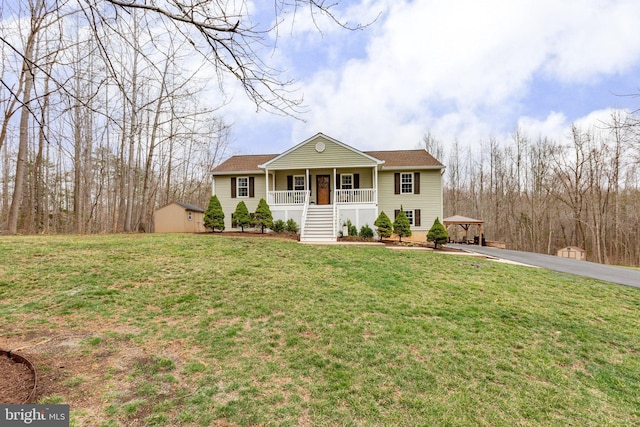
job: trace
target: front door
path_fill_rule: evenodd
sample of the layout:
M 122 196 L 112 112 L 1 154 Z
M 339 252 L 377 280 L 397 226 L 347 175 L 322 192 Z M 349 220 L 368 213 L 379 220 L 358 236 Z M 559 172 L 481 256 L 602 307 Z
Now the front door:
M 317 198 L 316 203 L 319 205 L 325 205 L 330 204 L 330 179 L 329 175 L 317 175 L 316 180 Z

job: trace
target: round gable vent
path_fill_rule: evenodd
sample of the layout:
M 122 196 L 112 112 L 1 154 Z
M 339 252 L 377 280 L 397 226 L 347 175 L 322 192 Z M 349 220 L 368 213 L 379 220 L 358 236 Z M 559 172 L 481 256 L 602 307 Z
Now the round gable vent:
M 325 149 L 326 148 L 324 143 L 320 141 L 321 142 L 317 142 L 315 146 L 315 150 L 320 153 L 324 151 Z

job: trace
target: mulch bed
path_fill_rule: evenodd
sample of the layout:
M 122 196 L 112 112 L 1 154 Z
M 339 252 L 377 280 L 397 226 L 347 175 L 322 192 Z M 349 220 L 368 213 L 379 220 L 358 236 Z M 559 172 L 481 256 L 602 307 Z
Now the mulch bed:
M 35 379 L 34 375 L 27 365 L 17 362 L 5 355 L 0 355 L 0 404 L 21 404 L 26 403 L 34 387 Z
M 267 238 L 271 238 L 291 240 L 299 240 L 299 235 L 295 234 L 267 232 L 263 233 L 252 230 L 243 232 L 231 231 L 200 233 L 201 234 L 207 234 L 216 236 L 231 237 L 244 237 Z M 400 246 L 433 248 L 433 244 L 425 242 L 416 242 L 412 241 L 400 242 L 398 240 L 390 239 L 383 239 L 381 243 L 385 244 L 387 246 Z M 378 240 L 369 239 L 365 240 L 361 238 L 353 236 L 339 238 L 338 241 L 349 242 L 378 242 Z M 445 252 L 464 252 L 464 251 L 457 249 L 440 246 L 434 251 Z

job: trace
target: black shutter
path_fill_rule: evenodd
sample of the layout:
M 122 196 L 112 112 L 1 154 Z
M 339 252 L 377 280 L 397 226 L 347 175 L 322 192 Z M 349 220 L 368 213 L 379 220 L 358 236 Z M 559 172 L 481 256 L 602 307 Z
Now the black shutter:
M 360 187 L 360 177 L 357 173 L 353 175 L 353 179 L 354 181 L 353 185 L 354 189 L 359 189 Z
M 415 172 L 414 175 L 414 181 L 413 185 L 414 189 L 414 194 L 420 194 L 420 174 L 419 172 Z
M 255 197 L 254 180 L 255 182 L 254 177 L 249 177 L 249 197 L 251 198 Z
M 231 198 L 235 198 L 237 197 L 236 190 L 237 190 L 236 183 L 236 179 L 237 178 L 233 177 L 231 179 Z
M 418 227 L 421 226 L 421 222 L 420 209 L 415 209 L 414 212 L 414 226 Z
M 400 173 L 395 173 L 394 176 L 395 185 L 395 189 L 394 194 L 400 194 Z
M 287 177 L 287 189 L 288 191 L 292 191 L 293 189 L 293 176 L 289 175 Z
M 340 174 L 337 174 L 336 177 L 336 189 L 341 189 L 341 179 Z

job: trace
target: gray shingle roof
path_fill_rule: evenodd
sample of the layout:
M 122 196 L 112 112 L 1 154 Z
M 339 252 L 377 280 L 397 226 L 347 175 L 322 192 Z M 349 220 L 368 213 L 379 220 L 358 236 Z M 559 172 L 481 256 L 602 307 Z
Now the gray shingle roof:
M 205 212 L 205 210 L 195 205 L 185 203 L 181 202 L 174 202 L 189 211 L 198 212 Z

